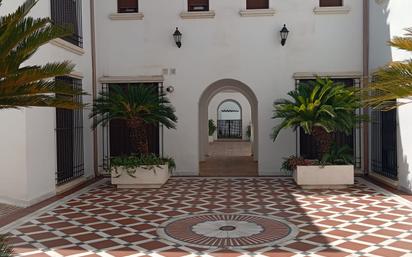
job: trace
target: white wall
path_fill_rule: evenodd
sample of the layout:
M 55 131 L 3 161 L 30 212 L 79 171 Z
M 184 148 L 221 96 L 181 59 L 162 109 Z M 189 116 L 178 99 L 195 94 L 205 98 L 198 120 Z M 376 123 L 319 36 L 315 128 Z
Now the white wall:
M 219 116 L 218 112 L 218 108 L 224 101 L 229 100 L 233 100 L 240 104 L 241 109 L 242 121 L 242 140 L 248 140 L 247 133 L 246 135 L 247 128 L 251 123 L 251 107 L 248 101 L 245 96 L 240 93 L 234 92 L 223 92 L 214 96 L 210 102 L 209 107 L 209 120 L 212 119 L 217 125 L 217 120 Z M 217 139 L 217 133 L 215 133 L 213 138 Z M 230 113 L 233 115 L 240 115 L 240 113 L 234 113 L 236 114 Z M 228 118 L 223 118 L 226 119 Z
M 317 15 L 312 11 L 318 4 L 318 0 L 270 0 L 270 7 L 276 9 L 276 15 L 268 17 L 241 17 L 238 12 L 245 7 L 246 0 L 210 0 L 210 8 L 216 12 L 215 19 L 203 19 L 185 20 L 178 15 L 186 9 L 186 0 L 140 0 L 139 7 L 144 16 L 143 20 L 114 21 L 108 18 L 110 14 L 116 12 L 116 0 L 100 1 L 96 10 L 98 45 L 98 76 L 117 76 L 162 75 L 162 69 L 176 69 L 176 75 L 165 76 L 165 86 L 173 85 L 176 90 L 170 97 L 176 108 L 179 121 L 177 130 L 165 131 L 165 152 L 176 157 L 177 173 L 188 175 L 198 175 L 199 157 L 198 112 L 198 101 L 203 91 L 215 81 L 226 78 L 239 80 L 247 85 L 253 90 L 259 101 L 259 171 L 261 175 L 270 175 L 279 174 L 280 166 L 283 157 L 295 153 L 295 134 L 291 131 L 283 131 L 275 144 L 270 138 L 272 127 L 276 124 L 272 119 L 272 105 L 274 100 L 285 96 L 287 92 L 294 88 L 294 81 L 292 77 L 295 72 L 362 72 L 362 0 L 345 0 L 346 5 L 352 8 L 349 14 Z M 285 47 L 281 47 L 279 32 L 285 23 L 291 32 Z M 177 26 L 183 34 L 182 48 L 177 48 L 171 36 Z
M 385 65 L 391 61 L 403 61 L 412 58 L 411 53 L 387 46 L 387 42 L 395 36 L 401 36 L 405 33 L 404 29 L 412 26 L 412 17 L 411 13 L 412 7 L 412 1 L 396 0 L 382 0 L 380 1 L 371 1 L 370 13 L 371 17 L 371 42 L 370 55 L 371 72 L 380 67 Z M 412 114 L 412 105 L 408 105 L 398 109 L 398 173 L 400 187 L 408 191 L 412 191 L 412 169 L 411 165 L 412 159 L 412 124 L 411 120 Z
M 5 126 L 0 127 L 0 139 L 2 143 L 0 147 L 0 162 L 1 166 L 0 179 L 0 202 L 10 203 L 25 206 L 33 204 L 56 193 L 56 146 L 55 123 L 55 108 L 33 108 L 24 110 L 16 111 L 5 110 L 0 112 L 0 118 Z M 87 92 L 92 93 L 91 61 L 90 50 L 91 46 L 90 35 L 89 1 L 83 1 L 83 30 L 85 55 L 78 55 L 56 46 L 48 45 L 42 47 L 37 54 L 30 59 L 28 64 L 43 64 L 54 61 L 71 60 L 76 66 L 75 70 L 84 74 L 83 87 Z M 85 162 L 85 176 L 93 176 L 93 166 L 92 135 L 90 129 L 90 122 L 85 111 L 84 122 Z M 40 0 L 36 7 L 32 11 L 30 15 L 36 17 L 50 16 L 50 0 Z M 25 1 L 19 0 L 17 1 L 4 1 L 0 9 L 0 16 L 14 11 L 18 5 Z M 91 97 L 87 96 L 83 100 L 90 103 Z

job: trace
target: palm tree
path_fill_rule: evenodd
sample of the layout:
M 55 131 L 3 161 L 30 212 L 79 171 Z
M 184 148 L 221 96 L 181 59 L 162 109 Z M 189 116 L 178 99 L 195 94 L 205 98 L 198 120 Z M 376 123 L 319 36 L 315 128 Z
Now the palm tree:
M 175 111 L 169 100 L 164 93 L 158 93 L 155 89 L 142 85 L 130 86 L 125 90 L 119 86 L 111 86 L 109 92 L 102 92 L 95 102 L 90 117 L 95 119 L 93 126 L 95 128 L 100 124 L 105 125 L 112 120 L 117 119 L 125 120 L 129 131 L 129 136 L 132 143 L 133 153 L 145 154 L 149 153 L 146 124 L 156 124 L 160 123 L 169 129 L 176 127 L 177 118 L 174 113 Z
M 284 99 L 274 102 L 274 114 L 273 119 L 281 119 L 281 123 L 273 129 L 272 136 L 275 141 L 281 129 L 292 128 L 295 130 L 299 127 L 303 129 L 304 133 L 312 135 L 316 138 L 318 144 L 320 155 L 326 153 L 330 148 L 332 141 L 332 132 L 342 132 L 347 134 L 351 133 L 354 127 L 361 118 L 360 116 L 355 114 L 355 110 L 361 107 L 360 99 L 359 95 L 355 89 L 346 87 L 342 84 L 335 84 L 332 80 L 319 78 L 307 84 L 300 84 L 297 89 L 287 93 L 293 100 Z
M 408 102 L 400 103 L 395 101 L 399 98 L 408 98 L 412 97 L 412 60 L 401 62 L 393 62 L 377 71 L 374 75 L 374 82 L 370 84 L 366 91 L 366 97 L 365 102 L 367 106 L 387 110 L 395 108 Z M 402 50 L 408 51 L 412 53 L 412 28 L 406 29 L 406 33 L 404 37 L 396 37 L 388 43 L 392 46 Z
M 0 256 L 3 257 L 11 257 L 13 252 L 12 248 L 8 245 L 8 239 L 4 236 L 0 235 Z
M 28 14 L 38 1 L 36 0 L 27 0 L 16 11 L 0 18 L 0 109 L 17 108 L 33 106 L 42 107 L 54 107 L 74 109 L 82 107 L 81 103 L 77 103 L 73 100 L 75 96 L 83 94 L 81 90 L 75 89 L 70 85 L 54 81 L 52 78 L 69 74 L 73 71 L 74 66 L 68 62 L 62 62 L 50 63 L 43 65 L 24 65 L 36 52 L 40 47 L 52 40 L 61 37 L 69 35 L 70 31 L 64 28 L 53 25 L 49 18 L 36 18 L 28 17 Z

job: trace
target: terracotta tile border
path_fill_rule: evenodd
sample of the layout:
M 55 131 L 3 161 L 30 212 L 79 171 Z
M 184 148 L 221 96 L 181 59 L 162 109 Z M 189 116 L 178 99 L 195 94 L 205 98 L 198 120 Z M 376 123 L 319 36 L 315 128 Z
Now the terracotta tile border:
M 80 185 L 61 194 L 59 194 L 43 201 L 30 207 L 20 209 L 2 217 L 1 216 L 0 223 L 0 228 L 5 226 L 22 218 L 49 205 L 58 201 L 64 198 L 85 188 L 86 187 L 95 183 L 102 180 L 104 178 L 95 178 L 97 179 L 90 180 Z

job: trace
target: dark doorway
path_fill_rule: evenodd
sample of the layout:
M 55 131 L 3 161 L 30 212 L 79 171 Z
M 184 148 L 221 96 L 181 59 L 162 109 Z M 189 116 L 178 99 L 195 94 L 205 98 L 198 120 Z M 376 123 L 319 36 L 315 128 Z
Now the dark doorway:
M 128 155 L 132 153 L 131 141 L 129 139 L 129 133 L 128 129 L 124 120 L 111 120 L 109 128 L 110 152 L 110 156 L 112 157 Z M 160 149 L 160 144 L 159 125 L 157 124 L 155 125 L 146 125 L 148 133 L 149 152 L 154 154 L 159 155 Z M 159 87 L 157 83 L 147 83 L 143 84 L 113 84 L 109 85 L 109 91 L 111 86 L 115 85 L 120 86 L 126 91 L 128 90 L 128 87 L 137 86 L 152 87 L 154 93 L 158 94 Z

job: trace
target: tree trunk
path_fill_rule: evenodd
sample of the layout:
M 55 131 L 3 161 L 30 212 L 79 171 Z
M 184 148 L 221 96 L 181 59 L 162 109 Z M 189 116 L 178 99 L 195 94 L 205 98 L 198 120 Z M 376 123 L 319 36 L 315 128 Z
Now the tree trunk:
M 130 119 L 126 121 L 127 126 L 129 130 L 129 137 L 132 143 L 132 149 L 133 153 L 145 155 L 149 153 L 149 149 L 147 135 L 146 127 L 144 122 L 140 119 Z
M 327 132 L 323 128 L 319 127 L 314 127 L 312 134 L 315 140 L 317 145 L 315 146 L 318 148 L 318 152 L 319 154 L 318 158 L 321 159 L 325 153 L 326 153 L 330 150 L 332 143 L 332 134 Z

